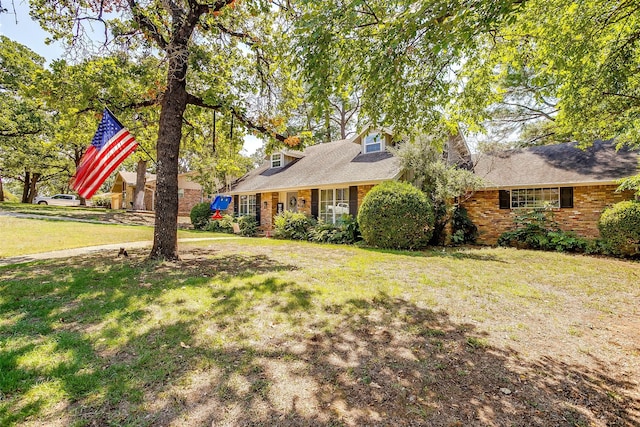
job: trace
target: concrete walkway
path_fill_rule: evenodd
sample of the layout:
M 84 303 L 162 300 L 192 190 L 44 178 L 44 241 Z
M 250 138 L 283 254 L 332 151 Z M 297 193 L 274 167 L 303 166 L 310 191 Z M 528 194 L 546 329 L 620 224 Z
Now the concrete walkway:
M 140 241 L 138 242 L 131 242 L 93 246 L 69 249 L 17 256 L 4 258 L 0 258 L 0 267 L 10 265 L 48 259 L 56 259 L 65 258 L 88 254 L 99 251 L 116 251 L 125 246 L 126 250 L 151 247 L 153 242 L 149 241 Z M 178 239 L 179 244 L 180 243 L 237 239 L 240 237 L 230 236 L 228 237 L 190 238 Z

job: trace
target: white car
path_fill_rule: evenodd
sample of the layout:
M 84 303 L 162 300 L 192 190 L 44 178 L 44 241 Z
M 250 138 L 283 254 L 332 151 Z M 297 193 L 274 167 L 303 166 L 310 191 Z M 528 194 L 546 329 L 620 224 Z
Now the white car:
M 331 205 L 327 205 L 327 211 L 330 212 L 334 212 L 334 210 L 336 214 L 349 214 L 349 205 L 346 203 L 337 203 L 335 206 Z
M 43 205 L 73 206 L 80 206 L 80 201 L 75 195 L 63 194 L 57 194 L 51 197 L 39 196 L 34 199 L 33 203 Z

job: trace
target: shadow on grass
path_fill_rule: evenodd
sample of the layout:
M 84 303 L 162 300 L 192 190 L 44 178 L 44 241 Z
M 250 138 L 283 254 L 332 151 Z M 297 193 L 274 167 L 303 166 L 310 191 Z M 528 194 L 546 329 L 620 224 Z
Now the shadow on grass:
M 39 263 L 0 271 L 0 310 L 4 315 L 0 328 L 0 425 L 16 425 L 31 421 L 86 425 L 315 425 L 544 426 L 555 425 L 580 426 L 593 424 L 639 426 L 640 406 L 633 382 L 619 379 L 602 365 L 591 368 L 547 358 L 530 363 L 513 351 L 488 346 L 485 334 L 469 324 L 452 321 L 448 314 L 383 294 L 370 299 L 356 298 L 340 303 L 323 303 L 320 295 L 294 280 L 282 281 L 271 273 L 295 269 L 269 258 L 237 255 L 221 258 L 216 252 L 194 251 L 189 258 L 177 264 L 147 264 L 135 258 L 128 262 L 85 258 L 62 262 Z M 44 363 L 41 356 L 50 355 L 54 362 Z M 192 300 L 200 296 L 205 302 Z

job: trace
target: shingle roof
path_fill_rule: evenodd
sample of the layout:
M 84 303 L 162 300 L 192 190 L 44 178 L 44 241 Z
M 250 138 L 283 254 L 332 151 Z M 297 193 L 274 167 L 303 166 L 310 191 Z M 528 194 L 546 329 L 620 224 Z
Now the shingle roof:
M 397 178 L 400 172 L 399 160 L 388 152 L 361 154 L 361 145 L 345 140 L 334 141 L 334 142 L 319 144 L 309 147 L 302 152 L 303 156 L 281 168 L 270 168 L 270 163 L 266 162 L 259 168 L 250 172 L 238 181 L 234 186 L 231 193 L 239 193 L 308 188 L 317 188 L 321 186 L 337 185 L 345 185 L 368 182 L 377 182 Z
M 127 184 L 135 186 L 137 182 L 137 173 L 135 172 L 119 171 L 119 173 Z M 146 177 L 146 182 L 148 183 L 156 180 L 156 175 L 154 174 L 147 174 Z
M 475 160 L 474 170 L 476 174 L 485 179 L 487 187 L 506 187 L 540 185 L 580 184 L 593 183 L 610 183 L 622 178 L 638 174 L 638 152 L 622 149 L 616 152 L 615 145 L 612 141 L 596 141 L 592 146 L 584 150 L 579 149 L 575 143 L 568 143 L 527 148 L 527 149 L 512 150 L 490 154 L 480 154 Z

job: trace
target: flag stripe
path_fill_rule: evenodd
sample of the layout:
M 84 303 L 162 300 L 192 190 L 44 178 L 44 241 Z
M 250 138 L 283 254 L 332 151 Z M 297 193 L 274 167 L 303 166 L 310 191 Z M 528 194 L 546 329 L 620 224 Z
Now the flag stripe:
M 113 171 L 137 148 L 138 144 L 134 137 L 118 121 L 109 110 L 105 108 L 102 119 L 90 145 L 83 156 L 70 185 L 84 198 L 91 198 Z
M 85 190 L 78 193 L 86 198 L 90 198 L 99 188 L 108 177 L 122 162 L 127 157 L 136 149 L 138 144 L 132 135 L 131 138 L 126 140 L 126 145 L 122 148 L 114 155 L 100 161 L 99 168 L 100 173 L 95 176 L 91 181 L 86 183 Z
M 83 156 L 77 169 L 72 181 L 72 187 L 76 188 L 76 185 L 83 181 L 86 176 L 88 172 L 88 164 L 92 163 L 94 158 L 99 151 L 91 144 Z
M 129 137 L 133 138 L 125 127 L 123 128 L 108 141 L 101 150 L 95 152 L 95 154 L 91 157 L 83 168 L 78 180 L 78 187 L 82 188 L 89 184 L 100 171 L 100 163 L 104 158 L 112 155 L 120 149 L 120 144 L 124 139 Z

